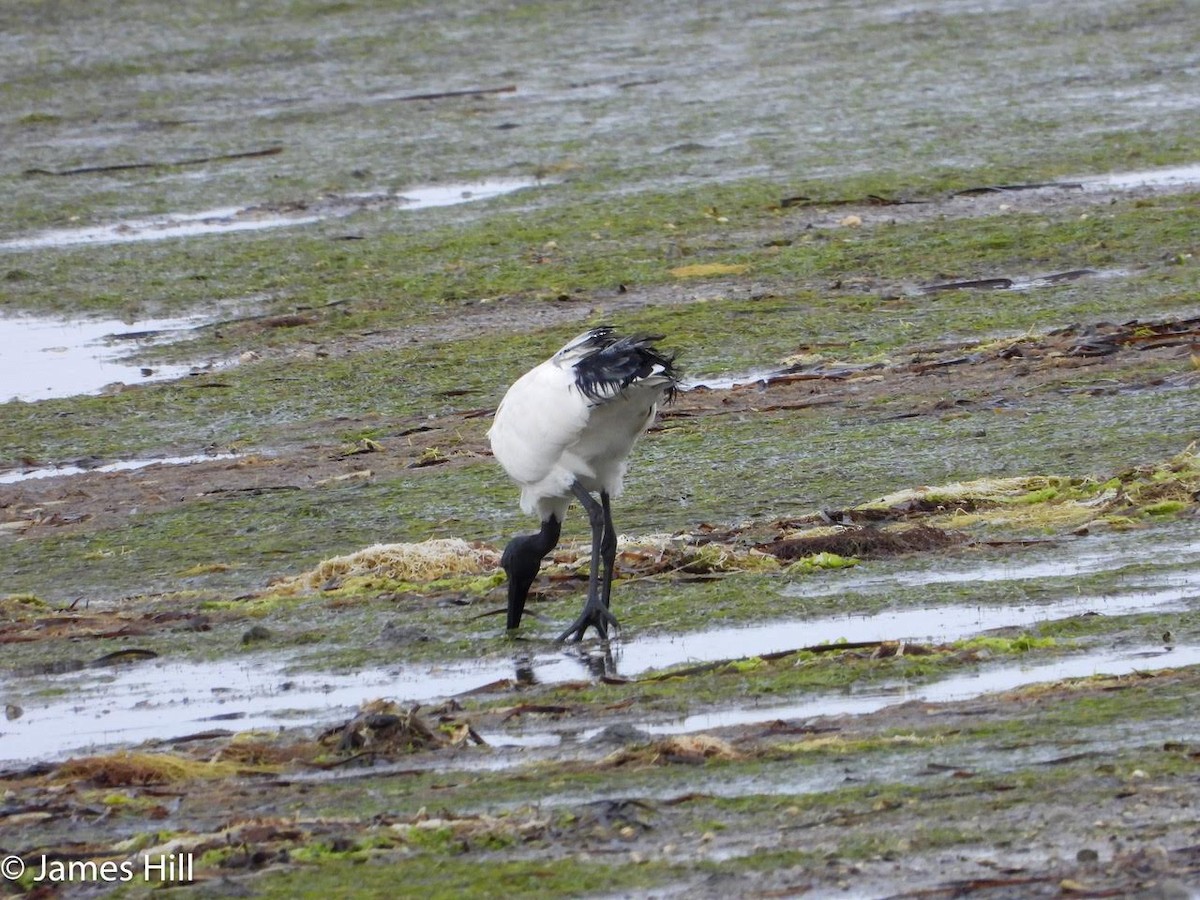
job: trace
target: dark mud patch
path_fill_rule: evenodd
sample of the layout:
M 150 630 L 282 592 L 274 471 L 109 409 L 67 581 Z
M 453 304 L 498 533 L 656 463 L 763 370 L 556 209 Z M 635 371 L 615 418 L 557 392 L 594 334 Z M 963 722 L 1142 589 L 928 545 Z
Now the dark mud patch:
M 940 529 L 918 524 L 910 527 L 888 530 L 866 527 L 848 528 L 835 533 L 783 539 L 758 547 L 783 561 L 790 561 L 822 553 L 830 553 L 845 557 L 876 557 L 936 550 L 962 543 L 967 539 L 965 535 L 955 535 Z
M 365 705 L 361 711 L 346 723 L 327 730 L 319 738 L 318 742 L 347 757 L 328 764 L 334 766 L 372 761 L 377 758 L 385 760 L 417 752 L 443 749 L 471 744 L 483 746 L 486 742 L 467 721 L 459 722 L 445 708 L 434 725 L 418 714 L 418 707 L 403 708 L 394 702 L 375 701 Z

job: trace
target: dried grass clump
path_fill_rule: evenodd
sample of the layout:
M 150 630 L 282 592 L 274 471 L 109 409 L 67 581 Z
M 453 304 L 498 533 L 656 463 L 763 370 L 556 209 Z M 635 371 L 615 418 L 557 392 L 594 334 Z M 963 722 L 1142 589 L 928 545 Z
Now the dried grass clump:
M 269 739 L 243 735 L 237 735 L 224 747 L 217 752 L 213 759 L 245 766 L 262 768 L 277 767 L 293 763 L 310 761 L 318 752 L 320 748 L 311 741 L 288 743 L 273 743 Z
M 433 539 L 415 543 L 377 544 L 351 554 L 326 559 L 311 571 L 277 583 L 272 588 L 273 592 L 286 594 L 319 589 L 327 584 L 357 577 L 378 577 L 401 581 L 429 581 L 453 576 L 476 575 L 495 570 L 500 565 L 500 554 L 489 545 L 453 539 Z
M 751 571 L 778 570 L 778 561 L 772 556 L 757 549 L 716 542 L 696 543 L 696 537 L 689 535 L 651 534 L 643 536 L 619 535 L 616 562 L 618 573 L 627 577 L 645 577 L 667 573 L 707 574 Z M 553 566 L 564 574 L 585 572 L 590 562 L 590 547 L 582 545 L 567 545 L 554 555 Z
M 897 491 L 853 509 L 854 512 L 868 512 L 875 509 L 882 511 L 931 512 L 960 510 L 969 511 L 983 505 L 988 506 L 1014 499 L 1045 486 L 1049 479 L 1036 476 L 1021 476 L 1001 478 L 988 478 L 958 482 L 935 486 L 923 486 Z
M 774 570 L 779 568 L 778 561 L 774 556 L 756 548 L 742 548 L 714 542 L 691 548 L 684 554 L 679 567 L 683 571 L 693 574 Z
M 364 753 L 391 756 L 463 746 L 470 742 L 480 745 L 486 743 L 468 723 L 458 721 L 441 724 L 432 724 L 418 714 L 418 707 L 405 708 L 393 701 L 379 699 L 366 702 L 354 717 L 342 725 L 330 729 L 320 736 L 320 742 L 335 749 L 339 753 Z
M 728 741 L 706 734 L 691 734 L 670 737 L 655 741 L 645 746 L 619 749 L 604 759 L 603 766 L 614 767 L 629 765 L 700 764 L 712 759 L 729 760 L 741 759 L 742 755 Z
M 76 758 L 70 759 L 57 768 L 55 774 L 56 780 L 85 780 L 97 786 L 114 787 L 177 783 L 202 778 L 227 778 L 237 774 L 242 768 L 227 762 L 206 762 L 175 755 L 138 752 L 124 752 L 108 755 Z
M 1133 507 L 1144 508 L 1166 503 L 1190 504 L 1200 501 L 1200 459 L 1194 443 L 1177 455 L 1158 464 L 1139 467 L 1118 475 L 1127 501 Z
M 433 817 L 423 808 L 407 822 L 395 822 L 389 829 L 403 841 L 428 849 L 431 835 L 440 834 L 443 840 L 457 842 L 461 850 L 463 842 L 477 841 L 493 847 L 526 842 L 543 837 L 550 826 L 550 817 L 539 818 L 532 812 L 525 810 L 498 816 L 486 813 L 458 815 L 445 811 Z
M 15 622 L 36 617 L 43 616 L 52 611 L 52 607 L 46 602 L 32 594 L 11 594 L 0 598 L 0 621 L 8 621 Z

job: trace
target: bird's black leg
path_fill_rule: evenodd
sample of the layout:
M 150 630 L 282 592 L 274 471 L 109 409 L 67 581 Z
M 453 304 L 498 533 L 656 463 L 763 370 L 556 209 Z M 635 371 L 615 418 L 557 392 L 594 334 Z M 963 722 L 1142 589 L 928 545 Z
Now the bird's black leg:
M 588 514 L 592 532 L 592 552 L 588 591 L 584 607 L 579 617 L 557 639 L 563 641 L 571 637 L 576 641 L 581 641 L 588 627 L 594 627 L 602 639 L 607 640 L 609 626 L 617 627 L 617 621 L 609 611 L 606 603 L 607 597 L 602 595 L 600 587 L 600 565 L 603 554 L 606 516 L 604 506 L 596 501 L 581 485 L 575 483 L 571 489 Z M 615 554 L 615 535 L 611 538 L 612 548 Z M 611 572 L 611 565 L 606 560 L 606 571 Z
M 601 490 L 600 495 L 603 514 L 604 531 L 601 546 L 601 557 L 604 567 L 601 599 L 606 610 L 610 608 L 610 600 L 617 545 L 617 537 L 611 515 L 610 499 L 607 492 Z
M 540 568 L 541 561 L 557 544 L 561 530 L 561 523 L 554 515 L 543 521 L 539 533 L 514 537 L 507 546 L 502 557 L 501 564 L 507 575 L 508 589 L 507 627 L 510 631 L 519 627 L 529 589 Z

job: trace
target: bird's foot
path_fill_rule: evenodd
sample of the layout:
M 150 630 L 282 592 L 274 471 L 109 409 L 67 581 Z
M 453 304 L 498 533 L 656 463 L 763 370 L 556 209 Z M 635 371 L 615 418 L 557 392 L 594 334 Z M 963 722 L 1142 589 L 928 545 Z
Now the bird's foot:
M 589 627 L 595 628 L 601 639 L 608 640 L 608 632 L 610 625 L 614 631 L 619 631 L 619 625 L 615 617 L 601 602 L 588 602 L 578 618 L 556 639 L 561 642 L 570 639 L 576 642 L 582 641 L 585 633 Z

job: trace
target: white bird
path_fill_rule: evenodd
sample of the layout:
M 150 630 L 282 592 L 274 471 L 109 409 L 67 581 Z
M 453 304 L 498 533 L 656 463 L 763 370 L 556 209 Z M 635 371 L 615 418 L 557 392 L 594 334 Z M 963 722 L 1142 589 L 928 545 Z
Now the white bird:
M 582 640 L 587 627 L 594 627 L 603 640 L 617 621 L 609 610 L 616 542 L 609 501 L 620 493 L 630 450 L 655 417 L 658 402 L 673 398 L 680 379 L 672 357 L 654 347 L 659 335 L 621 336 L 610 326 L 598 326 L 575 338 L 548 359 L 526 373 L 510 387 L 497 410 L 488 435 L 496 459 L 521 489 L 521 509 L 540 516 L 540 532 L 516 537 L 508 544 L 501 560 L 508 579 L 507 628 L 518 628 L 528 593 L 543 558 L 557 545 L 566 510 L 574 497 L 587 511 L 592 532 L 592 554 L 587 598 L 581 615 L 558 639 Z M 601 560 L 604 566 L 602 583 L 598 572 Z

